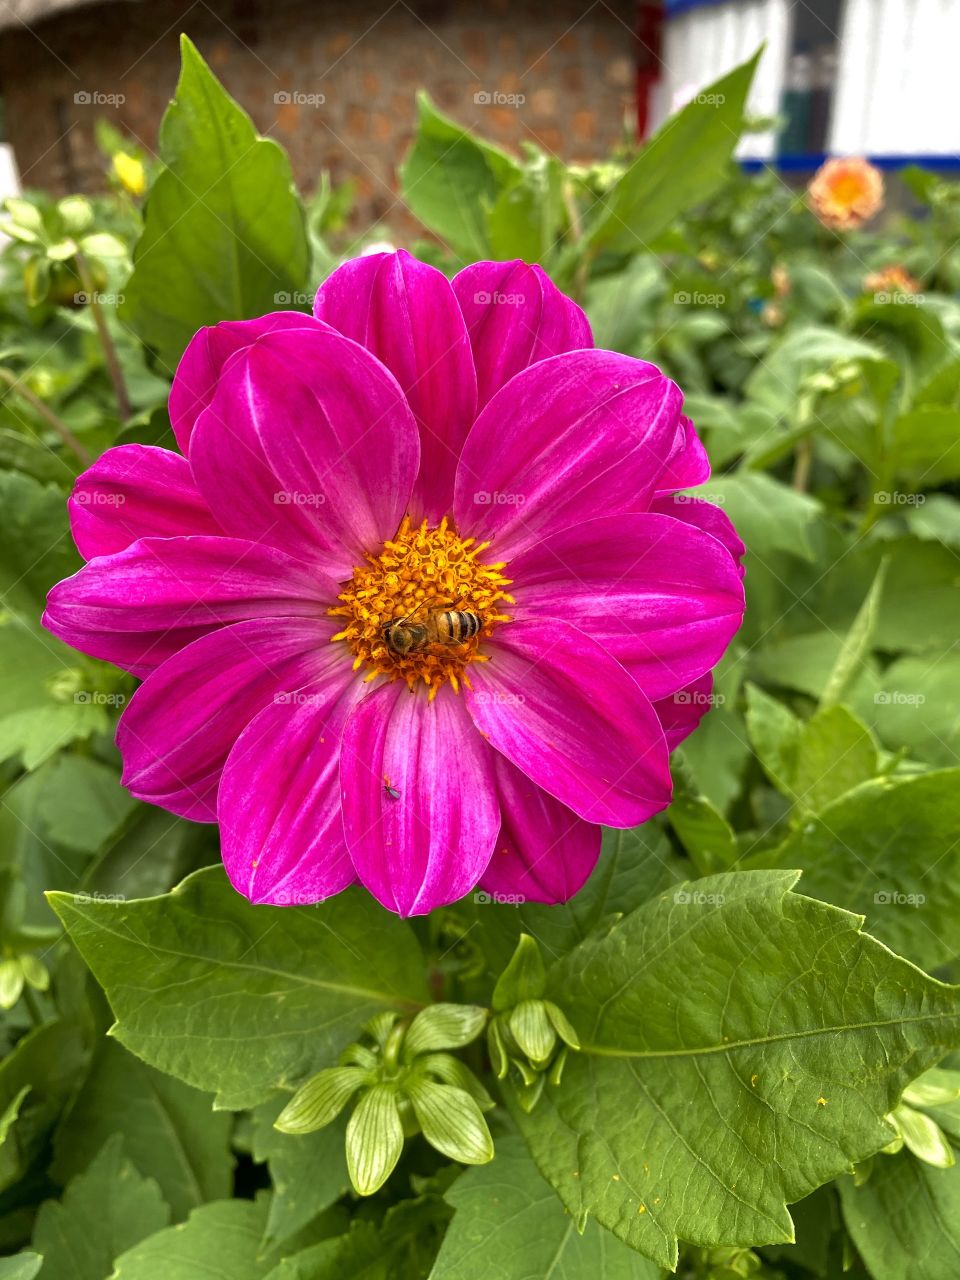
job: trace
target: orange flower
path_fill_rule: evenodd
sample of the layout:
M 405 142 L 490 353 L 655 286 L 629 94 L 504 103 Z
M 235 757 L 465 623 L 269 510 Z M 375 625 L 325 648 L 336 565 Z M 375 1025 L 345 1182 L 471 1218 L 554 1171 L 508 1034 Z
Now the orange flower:
M 897 264 L 886 267 L 881 270 L 868 274 L 865 278 L 863 284 L 864 291 L 868 293 L 885 292 L 909 294 L 917 294 L 920 289 L 920 282 L 916 279 L 901 265 Z
M 884 197 L 883 177 L 879 170 L 861 157 L 828 159 L 816 173 L 808 188 L 808 195 L 812 209 L 823 224 L 835 230 L 855 229 L 871 218 L 883 207 Z

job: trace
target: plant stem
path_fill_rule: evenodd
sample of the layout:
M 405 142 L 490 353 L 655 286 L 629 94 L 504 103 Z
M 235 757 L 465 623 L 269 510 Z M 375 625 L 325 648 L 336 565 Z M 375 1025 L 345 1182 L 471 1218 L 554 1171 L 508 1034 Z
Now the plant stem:
M 95 322 L 105 362 L 113 387 L 121 422 L 125 423 L 131 417 L 131 406 L 120 361 L 101 306 L 98 298 L 98 294 L 86 260 L 82 252 L 78 251 L 75 256 L 77 270 Z
M 92 465 L 93 458 L 62 419 L 36 396 L 11 370 L 0 367 L 0 380 L 23 399 L 55 432 L 85 466 Z
M 22 996 L 27 1009 L 35 1026 L 41 1026 L 46 1020 L 40 1008 L 34 993 L 27 983 L 25 984 L 22 991 Z

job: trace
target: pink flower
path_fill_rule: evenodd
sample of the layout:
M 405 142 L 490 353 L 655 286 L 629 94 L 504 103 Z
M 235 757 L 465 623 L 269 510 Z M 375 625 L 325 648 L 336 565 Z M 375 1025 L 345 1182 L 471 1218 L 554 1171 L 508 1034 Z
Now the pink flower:
M 69 504 L 75 539 L 88 564 L 51 591 L 44 622 L 63 641 L 144 677 L 117 730 L 125 784 L 136 796 L 188 818 L 220 823 L 224 863 L 234 886 L 256 903 L 320 901 L 358 879 L 389 909 L 408 916 L 454 901 L 475 887 L 550 902 L 568 899 L 583 884 L 599 855 L 600 825 L 639 825 L 671 800 L 668 751 L 695 727 L 709 703 L 710 673 L 742 620 L 741 542 L 717 507 L 673 494 L 706 479 L 710 467 L 675 385 L 649 363 L 593 348 L 588 322 L 539 269 L 519 262 L 474 264 L 452 280 L 400 251 L 348 261 L 319 289 L 314 319 L 288 311 L 200 330 L 183 356 L 170 396 L 170 416 L 182 455 L 137 444 L 110 449 L 78 482 Z

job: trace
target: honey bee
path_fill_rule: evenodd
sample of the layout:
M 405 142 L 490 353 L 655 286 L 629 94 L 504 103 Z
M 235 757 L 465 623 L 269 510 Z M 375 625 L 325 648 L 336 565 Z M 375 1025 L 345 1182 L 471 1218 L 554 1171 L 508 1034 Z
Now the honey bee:
M 431 609 L 422 622 L 413 622 L 414 613 L 388 623 L 383 628 L 383 637 L 388 648 L 394 653 L 401 656 L 421 651 L 432 645 L 456 646 L 464 644 L 478 634 L 483 626 L 483 620 L 479 614 L 466 610 Z

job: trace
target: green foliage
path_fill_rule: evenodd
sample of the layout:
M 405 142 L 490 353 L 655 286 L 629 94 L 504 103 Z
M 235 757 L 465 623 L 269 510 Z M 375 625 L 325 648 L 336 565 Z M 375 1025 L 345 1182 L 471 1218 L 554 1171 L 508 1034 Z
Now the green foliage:
M 183 66 L 176 94 L 161 124 L 159 150 L 165 166 L 152 187 L 145 211 L 144 232 L 137 245 L 124 310 L 126 320 L 172 374 L 187 342 L 199 326 L 225 319 L 243 319 L 281 308 L 307 287 L 308 253 L 304 215 L 295 192 L 287 156 L 273 140 L 258 138 L 250 120 L 221 87 L 187 37 L 182 38 Z
M 403 242 L 407 226 L 357 227 L 351 182 L 335 188 L 325 174 L 304 210 L 282 149 L 260 136 L 186 39 L 181 77 L 152 161 L 133 140 L 100 125 L 110 195 L 8 200 L 0 226 L 0 498 L 5 516 L 0 575 L 0 1015 L 0 1253 L 0 1279 L 229 1280 L 653 1279 L 675 1264 L 684 1280 L 951 1279 L 957 1274 L 960 1107 L 958 988 L 925 975 L 960 978 L 958 555 L 960 551 L 960 186 L 915 170 L 904 178 L 921 210 L 842 237 L 818 225 L 802 196 L 771 172 L 747 177 L 731 164 L 756 58 L 707 88 L 643 146 L 628 137 L 613 155 L 576 167 L 531 145 L 511 156 L 419 99 L 414 142 L 400 170 L 405 203 L 434 239 L 415 248 L 446 272 L 484 256 L 538 261 L 587 308 L 598 343 L 657 363 L 680 383 L 715 470 L 698 492 L 729 515 L 746 545 L 747 620 L 716 674 L 711 712 L 674 755 L 675 802 L 640 830 L 606 833 L 597 870 L 569 904 L 467 900 L 421 921 L 399 921 L 356 889 L 314 908 L 255 907 L 235 894 L 220 869 L 216 832 L 136 802 L 121 788 L 112 734 L 135 680 L 65 649 L 38 625 L 49 586 L 78 569 L 64 504 L 77 473 L 115 442 L 172 445 L 166 402 L 172 368 L 198 326 L 308 304 L 317 280 L 373 238 Z M 910 294 L 868 280 L 893 265 L 917 278 Z

